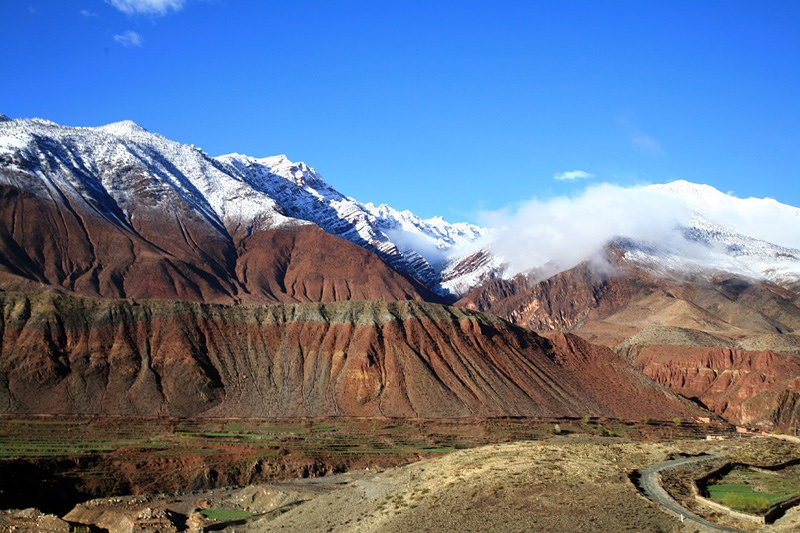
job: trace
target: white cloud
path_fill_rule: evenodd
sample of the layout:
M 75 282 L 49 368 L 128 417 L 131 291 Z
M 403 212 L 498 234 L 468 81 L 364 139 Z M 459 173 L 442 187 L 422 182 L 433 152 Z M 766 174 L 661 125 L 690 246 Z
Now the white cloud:
M 566 180 L 589 179 L 594 177 L 594 175 L 585 171 L 581 170 L 574 170 L 555 174 L 552 179 L 559 180 Z
M 617 236 L 657 242 L 672 234 L 676 226 L 689 220 L 690 212 L 680 200 L 661 193 L 640 188 L 625 188 L 608 184 L 599 184 L 588 188 L 576 198 L 561 197 L 546 201 L 534 199 L 524 203 L 514 212 L 503 211 L 484 214 L 484 223 L 493 229 L 497 238 L 490 246 L 493 252 L 507 259 L 510 275 L 535 270 L 546 276 L 571 268 L 601 251 L 604 245 Z
M 644 133 L 637 133 L 631 137 L 631 142 L 633 146 L 643 152 L 654 155 L 660 155 L 664 153 L 660 143 L 654 138 Z
M 114 41 L 126 47 L 130 47 L 134 46 L 138 47 L 143 44 L 144 40 L 138 33 L 130 30 L 129 30 L 119 34 L 115 34 L 113 37 Z
M 698 212 L 705 219 L 745 235 L 793 249 L 800 249 L 800 209 L 782 204 L 770 199 L 742 199 L 727 195 L 709 186 L 677 181 L 670 184 L 628 188 L 607 184 L 592 185 L 577 197 L 560 197 L 545 201 L 534 199 L 522 203 L 517 209 L 483 213 L 481 222 L 492 229 L 494 240 L 487 245 L 493 253 L 507 260 L 508 268 L 505 274 L 511 276 L 521 272 L 532 272 L 539 277 L 548 277 L 585 261 L 601 257 L 600 253 L 613 238 L 624 238 L 661 247 L 698 265 L 717 265 L 720 269 L 760 276 L 753 268 L 759 259 L 752 255 L 740 260 L 726 249 L 707 245 L 688 239 L 680 227 L 688 227 Z M 773 260 L 765 256 L 766 264 Z M 796 270 L 796 262 L 789 262 Z
M 83 17 L 89 18 L 93 18 L 98 17 L 98 14 L 90 11 L 86 9 L 82 9 L 81 8 L 80 13 Z
M 704 214 L 714 221 L 729 227 L 741 233 L 785 247 L 800 249 L 800 209 L 776 201 L 770 198 L 738 198 L 732 193 L 724 193 L 708 185 L 697 185 L 680 181 L 663 186 L 654 186 L 650 188 L 662 189 L 663 193 L 683 200 L 688 207 Z
M 176 12 L 181 10 L 185 4 L 185 0 L 106 0 L 106 2 L 125 14 L 130 15 L 140 14 L 149 15 L 164 15 L 171 10 Z

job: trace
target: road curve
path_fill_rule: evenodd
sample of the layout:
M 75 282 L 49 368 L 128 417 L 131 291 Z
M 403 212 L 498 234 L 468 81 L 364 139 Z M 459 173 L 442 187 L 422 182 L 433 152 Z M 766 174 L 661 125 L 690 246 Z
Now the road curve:
M 681 467 L 689 464 L 703 462 L 721 458 L 721 454 L 710 453 L 705 455 L 682 458 L 656 464 L 638 471 L 639 475 L 638 485 L 640 489 L 647 497 L 684 521 L 715 531 L 740 532 L 740 530 L 719 525 L 704 519 L 682 506 L 667 493 L 660 484 L 661 479 L 660 472 Z

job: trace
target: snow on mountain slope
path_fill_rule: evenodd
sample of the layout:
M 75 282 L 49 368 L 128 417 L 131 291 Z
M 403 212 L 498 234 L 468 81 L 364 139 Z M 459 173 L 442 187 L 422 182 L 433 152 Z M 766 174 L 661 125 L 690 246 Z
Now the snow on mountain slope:
M 215 163 L 198 149 L 172 141 L 150 132 L 128 120 L 95 128 L 73 128 L 38 119 L 0 122 L 0 152 L 6 156 L 3 161 L 29 178 L 30 183 L 7 183 L 30 190 L 35 190 L 45 183 L 49 196 L 56 200 L 63 193 L 78 205 L 89 204 L 90 208 L 124 226 L 131 227 L 133 210 L 140 209 L 170 210 L 187 207 L 221 231 L 227 226 L 248 225 L 272 226 L 291 222 L 269 196 L 254 190 L 219 169 Z M 12 178 L 3 174 L 0 183 Z
M 343 195 L 326 183 L 316 171 L 303 163 L 294 163 L 282 155 L 258 159 L 238 154 L 231 154 L 216 158 L 229 172 L 259 191 L 263 191 L 277 201 L 289 216 L 316 223 L 328 232 L 360 245 L 377 253 L 395 269 L 412 275 L 440 294 L 446 295 L 450 292 L 442 284 L 441 274 L 449 256 L 466 248 L 489 232 L 485 229 L 465 223 L 450 224 L 438 217 L 425 221 L 408 211 L 401 212 L 385 205 L 364 204 Z
M 615 243 L 630 261 L 659 272 L 705 273 L 723 271 L 785 283 L 800 283 L 800 209 L 768 199 L 739 199 L 708 186 L 681 181 L 632 189 L 601 187 L 588 190 L 582 198 L 524 205 L 515 219 L 504 222 L 506 230 L 492 230 L 465 223 L 451 224 L 438 217 L 426 220 L 383 204 L 361 203 L 344 195 L 326 183 L 313 168 L 280 155 L 261 159 L 235 154 L 212 158 L 194 146 L 177 143 L 127 120 L 95 128 L 71 128 L 40 119 L 5 119 L 0 119 L 0 166 L 15 171 L 0 173 L 0 182 L 58 202 L 68 197 L 71 203 L 135 232 L 136 216 L 147 216 L 147 212 L 188 213 L 207 221 L 220 235 L 290 224 L 314 223 L 330 233 L 375 252 L 396 270 L 414 277 L 441 295 L 461 295 L 486 279 L 532 271 L 555 273 L 590 258 L 609 243 Z
M 800 242 L 800 209 L 777 202 L 771 199 L 739 198 L 721 192 L 711 186 L 694 184 L 684 181 L 677 181 L 661 185 L 654 185 L 646 188 L 682 201 L 692 213 L 690 219 L 656 242 L 629 243 L 624 255 L 627 260 L 645 266 L 656 272 L 678 272 L 701 273 L 727 272 L 758 279 L 765 279 L 782 285 L 800 283 L 800 251 L 794 244 Z
M 639 265 L 656 274 L 667 275 L 678 273 L 704 275 L 712 275 L 716 273 L 731 273 L 755 279 L 765 279 L 780 285 L 788 285 L 800 282 L 800 250 L 784 247 L 751 237 L 715 223 L 696 213 L 688 226 L 677 227 L 674 233 L 657 242 L 636 241 L 629 239 L 617 239 L 614 244 L 623 251 L 623 256 L 628 262 Z
M 789 248 L 800 248 L 800 208 L 784 204 L 770 198 L 739 198 L 722 192 L 708 185 L 700 185 L 680 180 L 661 185 L 652 185 L 644 188 L 680 200 L 693 212 L 718 225 L 755 238 Z
M 533 274 L 536 279 L 544 279 L 588 261 L 603 257 L 605 248 L 610 244 L 622 251 L 625 258 L 658 273 L 694 275 L 704 277 L 724 272 L 786 284 L 800 283 L 800 209 L 768 199 L 741 199 L 721 192 L 709 186 L 677 181 L 672 183 L 642 187 L 624 187 L 608 184 L 592 185 L 576 197 L 560 197 L 545 201 L 535 199 L 520 203 L 515 212 L 500 212 L 493 215 L 494 238 L 487 247 L 491 254 L 502 259 L 503 268 L 497 276 L 508 278 L 520 273 Z
M 486 234 L 487 230 L 468 224 L 449 224 L 440 218 L 423 220 L 407 211 L 401 212 L 384 205 L 362 204 L 343 195 L 327 184 L 312 168 L 280 156 L 259 159 L 235 154 L 212 159 L 195 146 L 181 144 L 149 131 L 129 120 L 92 128 L 65 127 L 42 119 L 0 120 L 0 165 L 15 171 L 0 174 L 0 182 L 58 202 L 66 201 L 80 209 L 95 213 L 135 233 L 136 216 L 146 216 L 149 210 L 165 213 L 190 213 L 205 220 L 221 234 L 295 224 L 315 223 L 330 233 L 374 251 L 398 271 L 416 278 L 441 295 L 449 295 L 448 289 L 442 285 L 442 272 L 450 256 Z

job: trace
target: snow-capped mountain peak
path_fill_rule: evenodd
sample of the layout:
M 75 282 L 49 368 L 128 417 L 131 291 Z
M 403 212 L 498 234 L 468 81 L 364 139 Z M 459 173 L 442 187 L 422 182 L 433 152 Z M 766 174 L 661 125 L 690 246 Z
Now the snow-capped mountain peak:
M 129 120 L 124 120 L 122 121 L 112 123 L 95 128 L 94 130 L 122 137 L 129 137 L 132 135 L 137 135 L 150 132 L 136 122 Z
M 179 213 L 204 220 L 222 235 L 312 222 L 328 232 L 375 252 L 397 270 L 415 278 L 442 295 L 460 295 L 487 278 L 552 267 L 568 268 L 590 257 L 611 241 L 619 244 L 628 260 L 655 270 L 713 271 L 723 270 L 790 284 L 800 279 L 800 209 L 768 199 L 740 199 L 708 186 L 681 181 L 639 189 L 598 189 L 593 197 L 535 205 L 509 224 L 511 231 L 494 231 L 465 223 L 449 223 L 440 217 L 424 219 L 407 210 L 398 210 L 385 204 L 362 203 L 335 190 L 314 168 L 281 155 L 259 158 L 238 154 L 210 157 L 197 147 L 172 141 L 129 120 L 98 127 L 69 128 L 43 119 L 0 120 L 0 185 L 23 188 L 36 195 L 92 212 L 131 232 L 136 230 L 135 218 L 150 213 Z M 537 264 L 516 261 L 525 254 Z
M 98 127 L 71 128 L 39 119 L 20 119 L 0 124 L 0 152 L 7 154 L 12 163 L 30 177 L 32 188 L 42 181 L 78 205 L 88 203 L 106 213 L 117 213 L 116 217 L 121 224 L 129 226 L 135 210 L 173 210 L 181 204 L 219 228 L 232 225 L 275 225 L 289 222 L 272 199 L 249 189 L 239 181 L 218 169 L 215 162 L 193 147 L 175 142 L 148 131 L 132 121 L 124 121 Z
M 623 251 L 626 259 L 659 273 L 705 276 L 721 272 L 771 280 L 783 284 L 792 284 L 800 280 L 800 237 L 799 210 L 771 199 L 740 199 L 709 186 L 679 181 L 660 185 L 627 188 L 606 184 L 588 187 L 580 196 L 543 201 L 534 200 L 523 203 L 515 213 L 497 217 L 500 229 L 488 249 L 495 255 L 505 259 L 504 277 L 537 271 L 537 277 L 552 275 L 598 257 L 610 243 Z
M 316 223 L 328 232 L 360 245 L 377 253 L 396 269 L 418 279 L 440 294 L 449 294 L 449 290 L 440 285 L 442 271 L 449 255 L 456 252 L 455 248 L 468 245 L 487 232 L 483 229 L 469 224 L 450 224 L 441 220 L 425 221 L 408 211 L 400 211 L 385 205 L 364 204 L 342 194 L 325 182 L 315 170 L 303 163 L 293 162 L 283 155 L 264 158 L 255 158 L 234 153 L 216 158 L 218 162 L 243 181 L 275 198 L 289 216 Z
M 662 185 L 651 185 L 648 189 L 677 199 L 686 205 L 691 211 L 717 223 L 731 228 L 742 234 L 791 248 L 800 248 L 800 208 L 781 203 L 771 198 L 739 198 L 730 194 L 726 194 L 708 185 L 699 185 L 684 181 L 676 181 Z
M 19 119 L 0 122 L 0 169 L 7 168 L 14 172 L 0 174 L 0 183 L 40 192 L 43 196 L 95 212 L 129 231 L 135 231 L 135 218 L 149 212 L 167 214 L 180 212 L 203 219 L 221 234 L 295 224 L 315 223 L 330 233 L 360 245 L 378 254 L 397 270 L 418 279 L 435 291 L 448 295 L 447 289 L 441 286 L 441 273 L 449 253 L 484 234 L 486 230 L 467 224 L 449 224 L 441 219 L 425 221 L 407 211 L 401 212 L 386 206 L 367 206 L 338 192 L 311 167 L 282 155 L 260 158 L 234 154 L 212 158 L 196 147 L 175 142 L 127 120 L 98 127 L 69 127 L 39 119 Z
M 779 284 L 794 284 L 800 280 L 800 209 L 776 201 L 770 198 L 739 198 L 722 192 L 713 187 L 682 181 L 677 181 L 665 184 L 648 186 L 646 189 L 666 195 L 683 203 L 689 209 L 689 219 L 677 225 L 674 231 L 655 241 L 634 243 L 629 240 L 625 258 L 659 272 L 688 272 L 701 273 L 727 272 L 754 278 L 766 279 Z

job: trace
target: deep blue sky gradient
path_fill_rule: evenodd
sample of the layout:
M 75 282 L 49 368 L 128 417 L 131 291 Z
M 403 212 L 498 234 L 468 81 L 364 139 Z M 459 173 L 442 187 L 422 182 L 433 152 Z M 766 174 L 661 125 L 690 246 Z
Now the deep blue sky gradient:
M 315 167 L 338 190 L 363 202 L 385 203 L 428 217 L 440 214 L 450 221 L 475 220 L 480 210 L 496 210 L 533 197 L 543 199 L 579 191 L 590 183 L 604 181 L 625 186 L 682 179 L 708 184 L 741 197 L 770 197 L 800 207 L 800 2 L 717 1 L 433 1 L 239 1 L 187 0 L 182 9 L 161 15 L 126 15 L 102 0 L 25 0 L 0 4 L 2 67 L 0 112 L 13 118 L 40 116 L 66 125 L 93 126 L 128 118 L 171 139 L 200 146 L 213 156 L 235 151 L 258 157 L 282 153 Z M 575 170 L 593 174 L 593 179 L 554 181 L 555 174 Z M 126 47 L 113 37 L 133 30 L 143 41 Z

